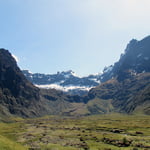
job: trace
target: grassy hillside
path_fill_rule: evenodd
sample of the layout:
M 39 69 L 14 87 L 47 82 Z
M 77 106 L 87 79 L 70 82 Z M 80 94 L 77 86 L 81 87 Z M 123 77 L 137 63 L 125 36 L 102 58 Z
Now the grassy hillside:
M 0 123 L 0 150 L 148 150 L 150 147 L 150 116 L 140 115 L 131 115 L 111 114 L 109 115 L 98 115 L 83 117 L 71 117 L 53 116 L 49 116 L 40 118 L 30 119 L 24 119 L 26 120 L 16 118 L 12 119 L 16 122 L 8 123 Z

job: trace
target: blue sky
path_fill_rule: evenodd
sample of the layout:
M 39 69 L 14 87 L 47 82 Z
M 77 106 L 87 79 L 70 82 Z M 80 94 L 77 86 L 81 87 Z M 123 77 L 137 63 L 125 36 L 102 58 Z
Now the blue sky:
M 150 34 L 150 0 L 74 0 L 0 0 L 0 47 L 5 48 L 18 57 L 18 64 L 21 69 L 27 69 L 32 72 L 47 73 L 55 73 L 58 71 L 73 70 L 77 75 L 83 76 L 94 73 L 101 72 L 105 66 L 109 66 L 118 60 L 121 54 L 130 40 L 134 38 L 140 40 Z

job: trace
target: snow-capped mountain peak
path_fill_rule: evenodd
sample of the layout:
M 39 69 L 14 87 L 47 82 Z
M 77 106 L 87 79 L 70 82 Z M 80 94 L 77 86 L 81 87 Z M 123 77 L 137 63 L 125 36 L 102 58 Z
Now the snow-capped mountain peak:
M 90 75 L 86 77 L 80 77 L 78 76 L 71 70 L 66 71 L 58 72 L 55 74 L 44 74 L 36 73 L 32 74 L 31 72 L 27 70 L 23 70 L 24 75 L 26 76 L 28 80 L 29 80 L 38 87 L 41 88 L 45 88 L 50 89 L 48 88 L 53 88 L 64 91 L 65 92 L 73 93 L 73 94 L 78 92 L 84 94 L 90 90 L 92 88 L 100 84 L 100 74 L 92 75 Z
M 76 73 L 71 70 L 67 70 L 69 71 L 58 72 L 59 75 L 63 75 L 64 77 L 68 78 L 72 76 L 74 76 L 79 77 L 75 74 Z
M 60 87 L 57 89 L 62 89 L 65 91 L 69 91 L 75 89 L 75 90 L 80 89 L 79 91 L 88 91 L 89 89 L 94 87 L 98 85 L 102 82 L 104 82 L 113 78 L 117 78 L 119 82 L 120 81 L 138 74 L 138 73 L 149 72 L 150 72 L 150 48 L 149 50 L 150 44 L 150 36 L 147 37 L 140 41 L 135 40 L 135 39 L 131 40 L 129 44 L 127 46 L 124 53 L 122 54 L 121 55 L 119 61 L 115 63 L 115 64 L 108 67 L 105 67 L 102 74 L 98 74 L 94 75 L 94 74 L 84 77 L 80 77 L 78 76 L 71 70 L 61 72 L 57 72 L 57 74 L 41 74 L 37 73 L 33 74 L 27 70 L 23 70 L 24 75 L 34 84 L 40 87 L 50 88 L 55 87 Z

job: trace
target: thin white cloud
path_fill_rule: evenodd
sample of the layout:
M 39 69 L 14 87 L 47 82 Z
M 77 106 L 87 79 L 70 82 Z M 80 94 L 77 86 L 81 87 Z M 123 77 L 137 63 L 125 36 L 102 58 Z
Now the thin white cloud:
M 89 86 L 85 87 L 87 86 L 71 86 L 73 85 L 68 86 L 64 86 L 64 87 L 60 85 L 56 84 L 50 84 L 46 85 L 34 85 L 40 88 L 49 89 L 55 89 L 67 92 L 70 90 L 75 90 L 76 89 L 85 91 L 89 91 L 92 87 L 87 87 Z
M 150 5 L 150 1 L 148 0 L 92 0 L 57 0 L 53 1 L 45 0 L 42 1 L 36 0 L 36 4 L 34 1 L 28 3 L 31 3 L 30 14 L 36 23 L 42 31 L 46 29 L 45 34 L 47 31 L 51 31 L 51 27 L 56 33 L 60 33 L 64 29 L 66 25 L 71 26 L 75 23 L 77 28 L 78 26 L 83 25 L 85 33 L 84 38 L 89 37 L 93 38 L 104 34 L 104 33 L 108 34 L 112 34 L 112 31 L 117 30 L 117 31 L 122 30 L 139 30 L 139 28 L 144 27 L 145 30 L 149 29 L 150 22 L 149 17 L 150 19 L 150 11 L 149 7 Z M 70 20 L 74 20 L 73 24 Z M 61 29 L 59 32 L 59 27 Z M 57 29 L 53 28 L 56 27 Z M 34 5 L 34 10 L 33 8 Z
M 112 0 L 79 0 L 81 1 L 76 0 L 78 1 L 73 1 L 73 4 L 70 11 L 72 11 L 72 13 L 76 13 L 76 14 L 84 19 L 88 19 L 91 24 L 93 20 L 95 22 L 93 23 L 98 23 L 98 25 L 97 27 L 103 24 L 105 24 L 105 27 L 109 27 L 107 25 L 112 26 L 110 25 L 118 27 L 120 26 L 121 28 L 133 26 L 138 25 L 141 21 L 144 22 L 148 22 L 150 25 L 150 20 L 148 19 L 150 16 L 150 11 L 149 7 L 150 5 L 150 1 L 148 0 Z

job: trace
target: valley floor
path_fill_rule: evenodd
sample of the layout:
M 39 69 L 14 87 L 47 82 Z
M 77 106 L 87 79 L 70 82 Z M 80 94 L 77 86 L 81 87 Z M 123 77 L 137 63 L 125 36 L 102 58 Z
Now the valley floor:
M 138 115 L 139 116 L 131 115 L 109 114 L 111 115 L 98 115 L 82 117 L 70 117 L 52 116 L 48 116 L 40 118 L 28 119 L 13 118 L 13 121 L 8 123 L 0 123 L 0 150 L 150 150 L 150 116 Z

